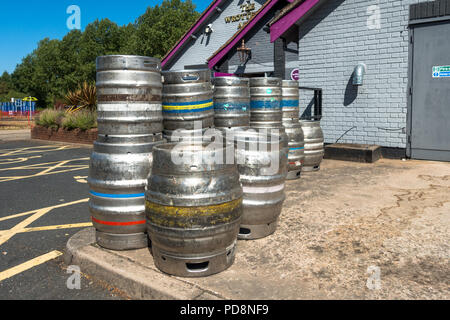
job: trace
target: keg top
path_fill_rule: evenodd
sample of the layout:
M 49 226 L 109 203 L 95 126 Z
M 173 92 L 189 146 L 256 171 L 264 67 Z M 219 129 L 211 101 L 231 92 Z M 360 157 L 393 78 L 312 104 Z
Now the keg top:
M 213 80 L 214 85 L 217 86 L 244 86 L 248 87 L 250 82 L 248 78 L 234 77 L 215 77 Z
M 161 72 L 161 61 L 156 58 L 143 56 L 123 55 L 109 55 L 107 56 L 101 56 L 96 58 L 97 71 L 114 70 L 135 70 L 148 71 Z
M 164 71 L 162 72 L 163 78 L 163 83 L 167 85 L 168 84 L 177 84 L 192 83 L 196 83 L 211 82 L 211 71 L 208 69 L 198 69 L 196 70 L 186 70 Z
M 291 88 L 289 87 L 298 88 L 299 86 L 299 81 L 293 80 L 283 80 L 282 83 L 282 87 L 285 88 Z
M 270 86 L 281 87 L 282 83 L 282 79 L 281 78 L 269 77 L 260 77 L 258 78 L 250 78 L 250 86 L 253 87 L 258 87 L 262 86 L 263 87 Z

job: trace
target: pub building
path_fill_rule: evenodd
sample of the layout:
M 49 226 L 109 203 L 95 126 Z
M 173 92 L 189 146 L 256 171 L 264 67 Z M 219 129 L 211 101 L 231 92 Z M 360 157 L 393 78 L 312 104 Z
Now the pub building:
M 450 33 L 450 0 L 422 1 L 414 0 L 214 0 L 193 25 L 164 57 L 162 63 L 164 70 L 209 68 L 215 75 L 234 75 L 242 77 L 272 76 L 299 81 L 301 116 L 314 116 L 318 109 L 317 103 L 322 104 L 322 117 L 321 124 L 325 137 L 325 143 L 381 145 L 384 157 L 408 158 L 450 161 L 450 43 L 447 38 Z

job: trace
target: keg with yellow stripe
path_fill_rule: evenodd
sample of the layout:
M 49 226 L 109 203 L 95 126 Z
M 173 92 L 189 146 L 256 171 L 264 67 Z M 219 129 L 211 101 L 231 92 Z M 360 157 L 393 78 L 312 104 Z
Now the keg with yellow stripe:
M 201 129 L 209 128 L 214 126 L 214 117 L 213 94 L 211 79 L 211 71 L 207 69 L 203 70 L 195 70 L 169 71 L 163 72 L 163 107 L 164 130 L 175 130 L 180 129 L 193 130 L 199 127 Z M 200 126 L 194 126 L 197 121 Z
M 285 200 L 285 181 L 287 173 L 287 150 L 285 147 L 284 137 L 273 133 L 265 129 L 251 129 L 236 133 L 234 140 L 236 145 L 236 160 L 237 162 L 244 194 L 243 207 L 244 212 L 238 238 L 244 240 L 251 240 L 263 238 L 272 234 L 276 231 L 283 204 Z
M 234 146 L 220 143 L 214 146 L 202 144 L 179 143 L 181 144 L 166 144 L 155 147 L 153 153 L 154 163 L 146 194 L 146 211 L 148 232 L 155 264 L 160 270 L 168 274 L 184 277 L 199 277 L 206 276 L 224 271 L 234 263 L 237 237 L 242 215 L 242 199 L 243 195 L 237 167 L 234 163 Z

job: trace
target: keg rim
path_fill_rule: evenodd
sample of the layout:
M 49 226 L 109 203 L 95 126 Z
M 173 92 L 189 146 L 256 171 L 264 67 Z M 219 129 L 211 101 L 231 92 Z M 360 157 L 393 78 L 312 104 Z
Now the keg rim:
M 225 86 L 223 87 L 232 86 L 238 84 L 242 84 L 247 87 L 250 83 L 250 78 L 234 76 L 220 76 L 218 77 L 214 77 L 212 80 L 213 84 L 220 87 Z
M 105 55 L 96 57 L 96 68 L 97 72 L 117 70 L 133 70 L 154 71 L 161 72 L 161 60 L 157 58 L 153 57 L 146 56 L 132 55 Z M 115 64 L 115 60 L 121 58 L 128 59 L 128 61 L 133 63 L 137 61 L 143 65 L 139 67 L 134 66 L 131 64 L 127 64 L 125 69 L 122 65 L 121 67 L 115 66 L 110 66 Z M 156 67 L 152 66 L 150 67 L 145 65 L 146 62 L 156 64 Z
M 282 87 L 285 88 L 295 88 L 293 87 L 298 88 L 299 86 L 299 81 L 295 80 L 283 80 L 282 83 Z

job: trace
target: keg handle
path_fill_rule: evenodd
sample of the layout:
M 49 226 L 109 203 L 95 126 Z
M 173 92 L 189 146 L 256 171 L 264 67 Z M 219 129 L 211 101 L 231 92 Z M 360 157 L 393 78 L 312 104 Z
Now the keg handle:
M 200 79 L 200 75 L 197 73 L 188 73 L 190 74 L 185 74 L 181 77 L 183 81 L 187 82 L 192 81 L 198 81 Z
M 154 62 L 146 60 L 147 61 L 143 61 L 144 67 L 149 68 L 153 68 L 159 70 L 160 68 L 158 64 Z

